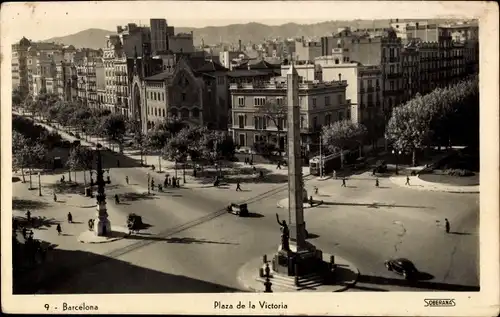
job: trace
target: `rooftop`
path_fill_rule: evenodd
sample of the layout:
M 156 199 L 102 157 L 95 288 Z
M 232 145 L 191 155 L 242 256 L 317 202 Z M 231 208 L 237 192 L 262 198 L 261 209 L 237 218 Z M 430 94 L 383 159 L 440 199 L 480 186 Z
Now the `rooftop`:
M 228 71 L 228 76 L 233 78 L 246 77 L 268 76 L 275 74 L 274 69 L 269 69 L 265 70 L 259 69 L 249 69 L 251 70 L 245 69 L 235 69 L 229 72 Z

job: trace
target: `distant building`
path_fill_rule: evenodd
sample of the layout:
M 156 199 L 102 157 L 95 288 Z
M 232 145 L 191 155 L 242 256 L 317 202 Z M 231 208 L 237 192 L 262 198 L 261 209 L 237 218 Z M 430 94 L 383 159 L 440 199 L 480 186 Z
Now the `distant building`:
M 307 41 L 303 37 L 295 41 L 295 53 L 293 59 L 297 61 L 313 61 L 317 57 L 321 56 L 322 50 L 321 42 Z
M 256 143 L 262 142 L 274 144 L 281 149 L 285 149 L 287 124 L 286 118 L 277 118 L 278 126 L 258 110 L 269 102 L 281 104 L 286 102 L 286 77 L 276 77 L 267 82 L 239 83 L 230 84 L 230 91 L 232 103 L 232 124 L 229 130 L 238 146 L 251 149 Z M 301 110 L 300 123 L 302 143 L 308 151 L 314 151 L 319 141 L 319 134 L 322 126 L 346 118 L 349 114 L 349 105 L 345 98 L 345 91 L 348 83 L 344 80 L 327 83 L 316 83 L 303 81 L 299 85 L 299 99 Z

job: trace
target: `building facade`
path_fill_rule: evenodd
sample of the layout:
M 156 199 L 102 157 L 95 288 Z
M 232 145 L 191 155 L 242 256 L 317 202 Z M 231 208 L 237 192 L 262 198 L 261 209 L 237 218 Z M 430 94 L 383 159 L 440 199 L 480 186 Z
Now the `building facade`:
M 251 148 L 260 142 L 272 143 L 282 150 L 285 148 L 287 126 L 286 117 L 278 117 L 271 119 L 261 110 L 267 102 L 281 104 L 286 103 L 286 77 L 277 77 L 268 82 L 240 83 L 229 84 L 232 104 L 232 124 L 229 130 L 234 140 L 240 147 Z M 299 85 L 299 100 L 301 112 L 300 126 L 301 130 L 302 142 L 305 146 L 310 147 L 318 143 L 318 139 L 321 127 L 347 117 L 349 113 L 349 104 L 345 97 L 345 93 L 347 85 L 347 81 L 338 81 L 327 83 L 316 83 L 302 81 Z

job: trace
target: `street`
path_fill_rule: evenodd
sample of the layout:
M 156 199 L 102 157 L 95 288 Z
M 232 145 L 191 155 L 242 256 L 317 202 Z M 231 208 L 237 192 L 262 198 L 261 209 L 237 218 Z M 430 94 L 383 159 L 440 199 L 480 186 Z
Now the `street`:
M 54 288 L 43 290 L 47 293 L 115 293 L 184 292 L 213 292 L 242 290 L 237 278 L 238 270 L 245 262 L 277 248 L 280 235 L 275 213 L 285 220 L 288 216 L 286 210 L 277 208 L 276 202 L 286 196 L 286 184 L 243 183 L 244 192 L 235 192 L 234 188 L 195 187 L 175 189 L 167 188 L 164 193 L 155 192 L 152 196 L 144 195 L 147 191 L 147 173 L 154 175 L 156 183 L 164 177 L 164 173 L 155 173 L 144 167 L 112 168 L 110 173 L 112 184 L 119 186 L 106 191 L 111 224 L 124 226 L 127 213 L 138 213 L 151 227 L 137 236 L 103 245 L 85 245 L 85 251 L 109 257 L 87 266 L 80 264 L 68 279 L 54 284 Z M 321 181 L 314 179 L 306 181 L 306 188 L 311 192 L 314 185 L 320 189 L 316 199 L 324 199 L 324 205 L 305 210 L 307 229 L 312 235 L 310 241 L 325 252 L 339 255 L 354 263 L 360 271 L 360 278 L 353 290 L 366 291 L 469 290 L 478 285 L 478 195 L 426 192 L 399 187 L 382 178 L 380 188 L 375 187 L 367 172 L 349 179 L 347 188 L 340 188 L 341 181 L 332 179 Z M 431 279 L 410 286 L 399 276 L 385 270 L 384 261 L 393 257 L 405 257 L 413 261 L 419 270 L 432 275 Z M 249 200 L 249 212 L 256 213 L 256 217 L 240 218 L 222 211 L 229 203 Z M 116 192 L 123 196 L 127 192 L 133 199 L 116 205 L 112 198 Z M 112 152 L 105 152 L 104 159 L 105 168 L 112 166 L 116 160 Z M 451 221 L 453 234 L 446 234 L 442 225 L 445 217 Z M 17 188 L 27 184 L 15 183 L 13 195 L 17 196 Z M 86 218 L 79 227 L 80 232 L 86 230 Z M 125 176 L 129 177 L 130 185 L 125 185 Z M 79 246 L 78 242 L 70 242 L 70 246 Z M 59 240 L 77 239 L 67 236 Z M 66 242 L 60 241 L 60 247 L 64 248 Z M 64 212 L 58 219 L 64 221 Z

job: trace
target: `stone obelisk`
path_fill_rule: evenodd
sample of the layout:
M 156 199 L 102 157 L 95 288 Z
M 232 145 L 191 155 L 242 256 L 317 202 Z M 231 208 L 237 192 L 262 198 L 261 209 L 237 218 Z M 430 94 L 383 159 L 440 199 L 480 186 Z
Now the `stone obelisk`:
M 292 62 L 287 73 L 287 122 L 288 129 L 287 133 L 288 153 L 288 175 L 289 197 L 289 208 L 290 248 L 295 252 L 306 251 L 306 235 L 303 210 L 304 195 L 301 156 L 300 118 L 299 91 L 299 76 Z

